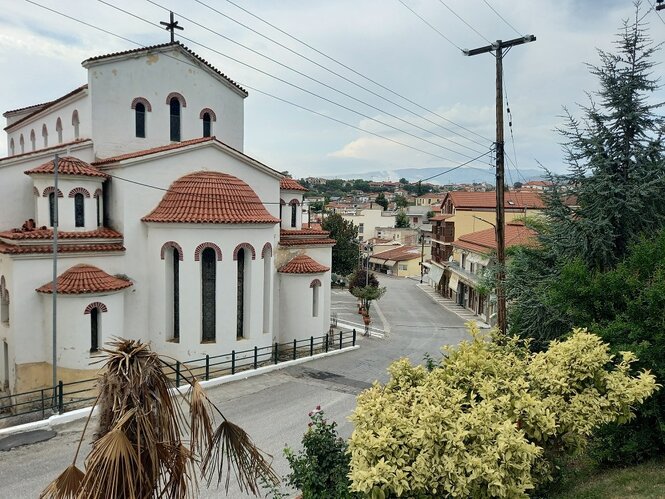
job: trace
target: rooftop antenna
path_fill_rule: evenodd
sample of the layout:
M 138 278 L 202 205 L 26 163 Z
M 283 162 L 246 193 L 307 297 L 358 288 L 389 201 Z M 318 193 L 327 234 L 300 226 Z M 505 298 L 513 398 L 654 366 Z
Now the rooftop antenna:
M 171 44 L 175 41 L 174 34 L 176 29 L 180 30 L 184 30 L 184 28 L 178 25 L 178 21 L 174 21 L 174 13 L 170 10 L 170 22 L 165 22 L 161 21 L 160 24 L 165 26 L 165 30 L 170 31 Z

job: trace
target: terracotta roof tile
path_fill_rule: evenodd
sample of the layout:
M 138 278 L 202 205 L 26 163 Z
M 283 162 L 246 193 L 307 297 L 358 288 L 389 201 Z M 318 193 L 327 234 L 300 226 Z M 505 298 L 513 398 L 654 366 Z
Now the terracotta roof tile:
M 447 194 L 457 209 L 464 208 L 496 208 L 496 195 L 495 191 L 481 192 L 452 191 Z M 515 208 L 521 208 L 544 209 L 544 203 L 541 194 L 534 192 L 521 191 L 517 192 L 513 191 L 505 192 L 505 203 L 504 205 L 506 209 Z
M 63 253 L 87 253 L 110 252 L 124 252 L 125 248 L 122 244 L 112 243 L 107 244 L 87 244 L 65 245 L 58 245 L 58 254 Z M 0 253 L 16 255 L 23 254 L 49 254 L 53 252 L 53 248 L 51 244 L 43 245 L 25 245 L 7 244 L 0 241 Z
M 98 268 L 87 264 L 79 264 L 71 268 L 59 276 L 56 281 L 56 289 L 59 294 L 82 294 L 117 291 L 124 289 L 133 285 L 130 281 L 112 276 Z M 35 291 L 49 294 L 53 292 L 52 282 L 45 284 Z
M 282 246 L 300 246 L 323 245 L 335 245 L 337 240 L 326 238 L 307 239 L 299 238 L 297 239 L 283 239 L 278 243 Z
M 402 246 L 394 249 L 387 250 L 375 255 L 371 255 L 370 259 L 401 261 L 411 260 L 415 258 L 421 258 L 421 249 L 416 246 Z
M 5 131 L 13 128 L 46 109 L 47 109 L 60 102 L 88 88 L 88 84 L 85 84 L 72 91 L 52 101 L 39 105 L 40 107 L 31 113 L 4 128 Z
M 156 208 L 141 220 L 148 222 L 171 223 L 255 224 L 278 224 L 280 220 L 270 215 L 259 198 L 249 185 L 236 177 L 221 172 L 205 171 L 201 171 L 181 177 L 173 183 Z
M 101 228 L 93 231 L 58 231 L 58 237 L 60 240 L 83 239 L 122 239 L 123 235 L 117 231 L 107 228 Z M 40 229 L 30 230 L 14 229 L 9 231 L 0 232 L 0 238 L 12 240 L 53 240 L 53 229 Z
M 230 83 L 232 85 L 238 90 L 246 96 L 248 95 L 247 91 L 234 81 L 204 59 L 179 42 L 178 41 L 143 47 L 92 57 L 87 59 L 82 63 L 85 68 L 85 63 L 97 61 L 113 57 L 132 54 L 164 48 L 171 46 L 178 47 L 185 52 L 189 54 Z
M 108 175 L 102 172 L 93 166 L 77 158 L 69 156 L 59 157 L 58 164 L 58 175 L 73 175 L 108 178 Z M 49 161 L 39 166 L 23 172 L 28 175 L 35 174 L 54 174 L 54 161 Z
M 301 191 L 308 191 L 308 189 L 303 186 L 296 181 L 291 178 L 285 177 L 280 180 L 280 190 Z
M 191 145 L 215 140 L 214 136 L 210 137 L 202 137 L 183 141 L 166 145 L 128 153 L 98 160 L 92 163 L 93 166 L 101 166 L 143 156 L 171 150 L 178 149 Z
M 59 144 L 45 148 L 34 150 L 36 151 L 29 151 L 24 153 L 18 154 L 13 155 L 0 158 L 0 162 L 5 160 L 18 158 L 31 155 L 59 149 L 64 149 L 68 146 L 76 145 L 82 143 L 91 142 L 91 139 L 86 138 L 84 139 L 77 139 L 73 141 L 68 142 Z
M 303 228 L 301 229 L 281 229 L 280 232 L 281 237 L 298 236 L 327 235 L 331 232 L 320 229 L 312 228 Z
M 431 221 L 443 221 L 447 219 L 452 217 L 454 215 L 448 214 L 443 214 L 439 213 L 429 219 Z
M 302 274 L 323 273 L 331 269 L 317 262 L 310 257 L 304 254 L 301 254 L 292 259 L 292 260 L 278 270 L 281 273 Z
M 480 253 L 489 253 L 497 249 L 495 228 L 491 228 L 464 235 L 454 241 L 453 245 L 461 248 L 468 249 Z M 505 225 L 505 244 L 506 248 L 519 245 L 533 246 L 537 244 L 536 236 L 536 232 L 519 222 L 512 222 Z

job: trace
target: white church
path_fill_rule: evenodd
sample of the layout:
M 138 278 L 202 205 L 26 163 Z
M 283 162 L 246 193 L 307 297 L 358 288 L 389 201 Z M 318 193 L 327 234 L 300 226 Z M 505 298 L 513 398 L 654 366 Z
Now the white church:
M 0 391 L 15 393 L 52 384 L 53 262 L 57 261 L 57 377 L 65 382 L 92 376 L 98 367 L 91 364 L 98 349 L 114 336 L 149 341 L 155 351 L 183 360 L 221 354 L 326 334 L 329 322 L 331 249 L 335 242 L 327 232 L 302 227 L 302 185 L 243 153 L 244 105 L 247 91 L 178 42 L 94 57 L 84 61 L 88 83 L 53 101 L 4 112 L 9 156 L 0 160 Z M 53 255 L 55 223 L 58 232 L 57 253 Z M 58 154 L 57 189 L 54 157 Z

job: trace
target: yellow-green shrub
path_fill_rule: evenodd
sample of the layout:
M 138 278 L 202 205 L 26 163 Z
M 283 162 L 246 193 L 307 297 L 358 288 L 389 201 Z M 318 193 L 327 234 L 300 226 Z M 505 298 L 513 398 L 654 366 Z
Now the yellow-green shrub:
M 373 497 L 526 497 L 529 490 L 548 478 L 550 467 L 547 457 L 551 452 L 573 452 L 581 449 L 594 429 L 608 422 L 623 422 L 632 417 L 632 409 L 657 389 L 655 377 L 646 371 L 632 376 L 629 367 L 635 356 L 628 352 L 618 360 L 613 359 L 606 344 L 585 330 L 575 330 L 569 340 L 552 343 L 548 351 L 532 354 L 520 340 L 497 335 L 490 339 L 471 324 L 472 339 L 454 347 L 445 347 L 441 365 L 430 372 L 403 359 L 389 366 L 390 380 L 385 386 L 376 384 L 358 397 L 358 405 L 351 418 L 356 426 L 350 440 L 352 490 L 369 494 Z

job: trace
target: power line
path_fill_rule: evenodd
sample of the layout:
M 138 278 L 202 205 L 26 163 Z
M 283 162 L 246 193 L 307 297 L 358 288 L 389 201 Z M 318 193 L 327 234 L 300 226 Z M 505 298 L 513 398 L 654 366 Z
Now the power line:
M 653 10 L 662 23 L 665 25 L 665 21 L 661 16 L 655 4 L 650 0 L 648 0 L 650 5 L 654 10 Z
M 415 10 L 410 7 L 402 0 L 398 0 L 402 5 L 410 11 L 424 23 L 443 38 L 459 50 L 462 51 L 464 50 L 460 46 L 456 44 L 439 30 L 419 14 Z
M 489 43 L 493 43 L 483 35 L 471 25 L 460 16 L 442 0 L 439 0 L 440 3 L 454 15 L 462 22 L 479 36 Z
M 346 110 L 399 132 L 453 153 L 468 158 L 473 157 L 463 153 L 452 149 L 433 141 L 397 127 L 340 103 L 309 90 L 301 86 L 274 75 L 255 66 L 251 65 L 202 43 L 196 41 L 190 38 L 180 35 L 180 38 L 211 51 L 228 59 L 292 87 Z M 98 0 L 99 2 L 119 11 L 153 26 L 159 27 L 157 24 L 131 12 L 111 4 L 103 0 Z M 431 133 L 428 129 L 421 128 L 428 133 Z M 350 96 L 348 96 L 360 102 L 363 102 Z M 400 119 L 394 115 L 389 115 L 395 118 Z M 384 112 L 377 108 L 378 112 Z M 446 161 L 452 161 L 446 158 Z M 480 152 L 475 150 L 473 152 Z M 366 105 L 374 107 L 368 104 Z
M 187 17 L 180 13 L 173 12 L 183 19 L 230 42 L 285 68 L 293 72 L 325 87 L 335 92 L 409 125 L 461 147 L 468 149 L 476 153 L 482 152 L 478 150 L 455 141 L 402 118 L 355 97 L 328 84 L 289 66 L 277 60 L 241 43 Z M 116 9 L 131 15 L 132 13 L 119 8 L 103 0 L 98 0 L 102 3 Z M 163 6 L 152 0 L 145 0 L 148 2 L 171 13 L 170 9 Z M 461 154 L 456 151 L 441 145 L 441 147 L 455 153 Z M 420 118 L 422 117 L 406 108 L 402 108 Z M 145 19 L 141 18 L 140 19 L 151 24 L 155 24 Z M 345 76 L 337 75 L 345 79 Z M 347 79 L 348 82 L 355 83 L 352 81 Z M 380 94 L 374 94 L 382 98 Z M 435 122 L 428 120 L 438 126 Z M 328 69 L 322 66 L 324 69 Z
M 500 19 L 512 29 L 513 29 L 518 36 L 523 36 L 523 33 L 521 33 L 510 23 L 496 10 L 486 1 L 488 0 L 483 0 L 483 1 Z
M 379 87 L 398 97 L 422 110 L 431 114 L 446 122 L 456 126 L 488 142 L 492 140 L 427 108 L 405 96 L 380 83 L 316 48 L 266 20 L 231 0 L 225 0 L 229 3 L 251 16 L 276 30 L 295 41 L 342 67 Z M 209 6 L 200 0 L 193 0 L 196 2 L 207 7 L 216 12 L 230 19 L 233 19 Z M 453 132 L 461 136 L 458 132 Z M 482 144 L 475 142 L 479 145 L 486 145 Z
M 419 181 L 422 182 L 427 181 L 437 177 L 451 172 L 460 168 L 489 154 L 490 154 L 491 151 L 487 151 L 487 152 L 473 159 L 440 173 L 421 180 Z
M 479 142 L 456 131 L 444 126 L 429 118 L 421 115 L 391 99 L 380 94 L 327 67 L 299 52 L 230 16 L 220 11 L 200 0 L 194 0 L 194 1 L 236 24 L 281 47 L 293 54 L 299 57 L 369 93 L 394 105 L 399 108 L 448 132 L 457 135 L 478 145 L 485 147 L 487 144 Z M 261 18 L 256 16 L 240 6 L 236 6 L 265 23 L 282 32 L 293 39 L 319 53 L 325 57 L 357 74 L 367 80 L 385 89 L 403 99 L 409 101 L 407 98 L 402 96 L 379 84 L 373 80 L 363 75 L 292 36 Z M 446 137 L 441 137 L 462 147 L 478 152 L 478 151 L 456 142 Z M 170 10 L 162 6 L 152 0 L 145 0 L 148 2 L 165 9 Z M 446 119 L 446 121 L 460 128 L 465 129 L 463 126 Z M 437 114 L 424 108 L 426 112 L 436 115 Z M 178 14 L 184 19 L 188 19 L 181 15 L 183 14 Z

